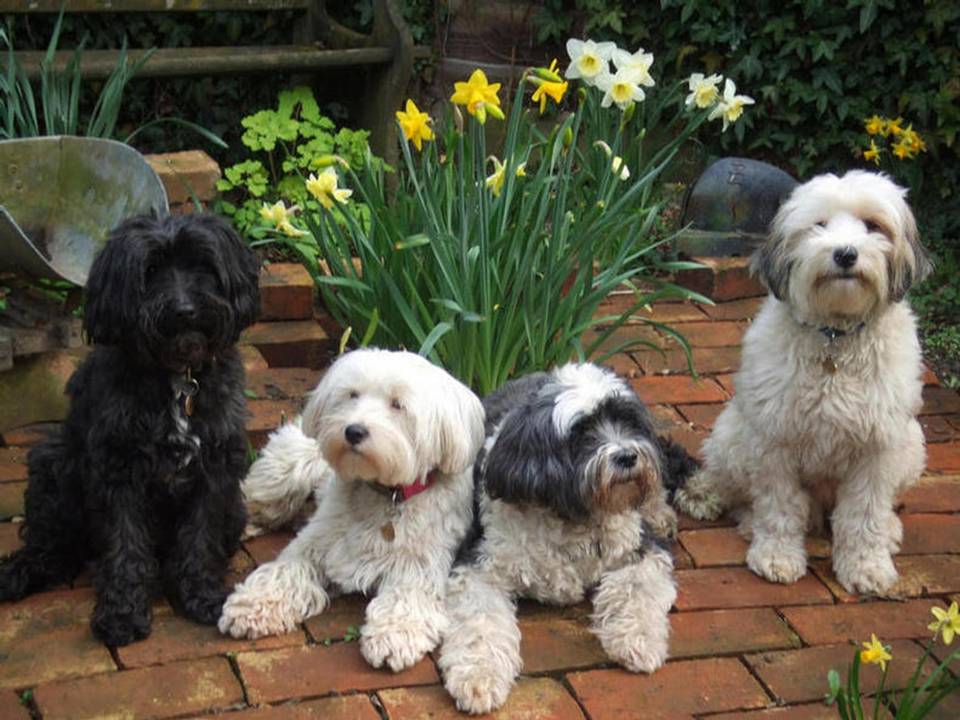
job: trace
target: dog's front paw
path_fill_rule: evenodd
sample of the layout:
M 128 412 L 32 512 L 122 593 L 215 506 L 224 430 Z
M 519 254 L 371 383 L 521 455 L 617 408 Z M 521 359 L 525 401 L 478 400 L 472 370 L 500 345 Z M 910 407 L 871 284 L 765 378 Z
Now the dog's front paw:
M 853 594 L 886 596 L 891 594 L 895 587 L 899 577 L 891 556 L 885 552 L 876 552 L 852 557 L 846 557 L 841 553 L 834 558 L 834 569 L 837 579 L 846 590 Z
M 420 630 L 412 628 L 373 630 L 368 625 L 361 628 L 360 647 L 362 655 L 372 667 L 379 668 L 386 665 L 394 672 L 399 672 L 413 666 L 437 645 L 437 640 Z
M 685 513 L 698 520 L 712 521 L 717 519 L 725 509 L 722 498 L 717 494 L 712 492 L 707 488 L 699 488 L 689 485 L 677 490 L 674 497 L 674 504 Z
M 137 612 L 114 612 L 98 606 L 95 610 L 91 620 L 91 629 L 94 635 L 107 646 L 120 647 L 145 638 L 150 634 L 151 626 L 151 612 L 147 609 Z
M 223 607 L 228 594 L 225 590 L 211 590 L 204 594 L 189 598 L 183 601 L 182 606 L 183 614 L 188 618 L 200 624 L 207 625 L 216 625 L 221 616 Z
M 755 538 L 746 555 L 746 561 L 749 568 L 756 574 L 772 582 L 788 584 L 794 583 L 807 573 L 806 554 L 802 545 L 797 546 L 793 543 L 774 540 L 759 540 Z
M 444 675 L 444 686 L 454 700 L 458 709 L 464 712 L 477 715 L 491 712 L 501 707 L 506 702 L 513 684 L 513 679 L 503 667 L 492 662 L 482 665 L 473 663 L 458 667 L 446 668 Z
M 650 513 L 646 519 L 651 528 L 658 537 L 665 539 L 672 539 L 676 537 L 678 526 L 678 519 L 675 511 L 666 504 Z
M 668 655 L 669 620 L 664 614 L 661 625 L 655 627 L 651 625 L 645 630 L 641 629 L 628 633 L 598 633 L 601 644 L 609 657 L 631 672 L 651 673 L 663 665 Z

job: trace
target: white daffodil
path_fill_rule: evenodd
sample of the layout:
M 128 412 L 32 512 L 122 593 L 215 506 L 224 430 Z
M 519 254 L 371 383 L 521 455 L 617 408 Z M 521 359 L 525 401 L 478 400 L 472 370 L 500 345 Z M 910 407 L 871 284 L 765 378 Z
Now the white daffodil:
M 712 120 L 722 117 L 723 121 L 723 126 L 722 131 L 724 131 L 741 116 L 746 105 L 750 105 L 755 103 L 754 99 L 748 96 L 736 94 L 736 87 L 734 82 L 729 78 L 727 78 L 725 84 L 723 95 L 714 109 L 710 112 L 708 119 Z
M 617 48 L 613 53 L 612 60 L 618 71 L 632 71 L 636 73 L 636 80 L 637 84 L 649 87 L 655 86 L 655 82 L 649 71 L 654 61 L 654 57 L 652 53 L 645 53 L 642 47 L 632 54 L 625 50 Z
M 619 179 L 622 181 L 628 180 L 630 176 L 630 171 L 629 169 L 620 156 L 614 156 L 611 163 L 611 168 L 614 174 L 618 175 Z
M 605 42 L 597 43 L 591 40 L 585 41 L 571 38 L 567 41 L 566 48 L 571 61 L 565 72 L 565 78 L 570 79 L 580 78 L 589 85 L 595 85 L 597 79 L 609 73 L 609 62 L 613 53 L 617 49 L 615 44 L 611 42 Z
M 718 86 L 723 78 L 720 74 L 713 74 L 709 76 L 705 76 L 701 73 L 692 73 L 688 80 L 688 88 L 690 91 L 685 100 L 685 104 L 687 108 L 691 108 L 695 106 L 700 109 L 704 109 L 714 104 L 718 99 L 720 95 Z
M 606 74 L 597 79 L 596 86 L 605 93 L 601 103 L 601 107 L 608 107 L 615 102 L 621 110 L 625 110 L 632 102 L 642 102 L 645 98 L 645 93 L 638 83 L 638 78 L 636 70 L 620 69 L 614 74 Z

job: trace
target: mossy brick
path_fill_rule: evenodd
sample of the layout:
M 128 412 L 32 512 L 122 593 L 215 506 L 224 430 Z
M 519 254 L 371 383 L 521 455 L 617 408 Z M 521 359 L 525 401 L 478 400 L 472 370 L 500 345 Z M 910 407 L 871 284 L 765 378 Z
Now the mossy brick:
M 674 659 L 727 655 L 761 650 L 800 647 L 800 640 L 771 608 L 738 609 L 680 612 L 671 614 L 670 657 Z
M 149 154 L 144 157 L 159 177 L 164 186 L 170 204 L 192 204 L 194 197 L 205 203 L 214 199 L 217 195 L 216 184 L 221 175 L 219 166 L 208 154 L 200 150 L 185 151 L 159 154 Z
M 678 594 L 675 606 L 681 611 L 699 609 L 716 609 L 745 607 L 802 605 L 832 603 L 832 597 L 829 591 L 816 577 L 809 573 L 795 583 L 787 585 L 769 582 L 757 576 L 745 567 L 718 567 L 697 569 L 677 572 Z
M 766 295 L 766 291 L 760 282 L 751 276 L 749 269 L 749 259 L 741 257 L 694 257 L 693 260 L 703 265 L 702 268 L 683 270 L 677 273 L 675 280 L 676 284 L 705 296 L 716 303 Z
M 584 621 L 551 618 L 549 619 L 525 619 L 518 622 L 521 633 L 521 656 L 523 660 L 523 669 L 525 673 L 538 673 L 589 667 L 609 661 L 601 645 Z
M 871 601 L 854 604 L 782 608 L 781 612 L 793 629 L 810 645 L 834 644 L 869 639 L 871 633 L 876 633 L 886 640 L 929 637 L 927 626 L 932 618 L 930 611 L 933 606 L 943 607 L 941 601 L 929 599 L 915 599 L 904 602 L 886 601 Z
M 380 716 L 368 695 L 358 694 L 337 697 L 333 697 L 297 702 L 289 702 L 270 707 L 266 706 L 215 715 L 216 720 L 380 720 Z
M 906 512 L 960 512 L 960 475 L 938 476 L 928 475 L 923 477 L 915 484 L 902 493 L 898 499 L 898 504 Z

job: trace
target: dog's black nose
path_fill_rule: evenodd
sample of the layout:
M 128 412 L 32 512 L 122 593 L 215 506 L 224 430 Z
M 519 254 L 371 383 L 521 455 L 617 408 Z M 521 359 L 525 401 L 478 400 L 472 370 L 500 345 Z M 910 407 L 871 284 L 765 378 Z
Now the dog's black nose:
M 359 444 L 368 437 L 369 433 L 367 429 L 363 426 L 358 424 L 351 424 L 346 427 L 344 433 L 346 440 L 350 445 L 355 446 Z
M 839 248 L 834 251 L 833 256 L 834 261 L 839 268 L 847 269 L 851 268 L 856 262 L 858 257 L 858 253 L 856 249 L 848 245 L 847 247 Z
M 630 469 L 636 464 L 638 456 L 636 452 L 627 450 L 623 450 L 616 452 L 613 456 L 613 461 L 616 466 L 625 469 Z
M 177 320 L 181 322 L 195 320 L 197 313 L 195 305 L 191 302 L 181 302 L 175 309 L 175 313 Z

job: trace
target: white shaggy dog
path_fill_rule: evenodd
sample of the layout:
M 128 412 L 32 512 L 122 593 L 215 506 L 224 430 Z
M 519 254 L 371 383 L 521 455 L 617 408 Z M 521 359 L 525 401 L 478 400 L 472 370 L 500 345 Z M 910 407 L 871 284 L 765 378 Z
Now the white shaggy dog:
M 669 625 L 667 614 L 676 596 L 671 554 L 657 541 L 645 519 L 671 530 L 676 517 L 666 503 L 664 484 L 694 465 L 680 447 L 656 437 L 647 410 L 625 382 L 608 370 L 589 364 L 565 366 L 549 374 L 539 373 L 509 383 L 486 399 L 488 439 L 474 469 L 479 507 L 477 534 L 465 549 L 448 585 L 447 604 L 451 625 L 444 639 L 439 660 L 446 687 L 461 710 L 482 714 L 503 705 L 521 668 L 520 635 L 516 618 L 516 597 L 524 597 L 559 605 L 578 603 L 594 588 L 592 629 L 610 657 L 632 671 L 652 672 L 666 659 Z
M 712 518 L 731 505 L 741 509 L 741 531 L 752 539 L 746 562 L 755 573 L 775 582 L 792 583 L 806 573 L 805 531 L 823 524 L 825 512 L 832 509 L 833 565 L 838 580 L 849 592 L 881 594 L 891 590 L 898 578 L 891 554 L 899 550 L 903 528 L 893 509 L 897 494 L 919 478 L 925 463 L 924 436 L 915 417 L 921 407 L 921 356 L 913 315 L 904 298 L 911 284 L 923 278 L 930 269 L 902 189 L 882 175 L 853 170 L 842 177 L 823 174 L 796 188 L 775 217 L 770 238 L 753 257 L 753 266 L 771 292 L 744 338 L 741 368 L 735 378 L 735 395 L 718 419 L 704 447 L 705 467 L 677 493 L 678 506 L 698 518 Z
M 260 499 L 259 518 L 281 518 L 296 512 L 296 504 L 270 488 L 280 488 L 286 477 L 270 477 L 270 467 L 293 478 L 290 493 L 301 502 L 317 487 L 317 512 L 275 560 L 260 567 L 238 586 L 224 604 L 219 630 L 239 638 L 289 632 L 301 621 L 324 610 L 329 603 L 328 590 L 377 594 L 369 603 L 360 636 L 360 650 L 370 665 L 399 671 L 414 664 L 438 644 L 446 625 L 443 591 L 457 549 L 472 521 L 472 463 L 483 441 L 483 406 L 472 392 L 438 367 L 411 353 L 359 349 L 338 359 L 326 373 L 303 411 L 301 437 L 295 425 L 280 430 L 269 443 L 263 462 L 244 490 Z M 273 497 L 274 511 L 266 511 L 266 497 Z M 285 463 L 277 450 L 292 454 Z M 317 461 L 318 449 L 329 466 Z

